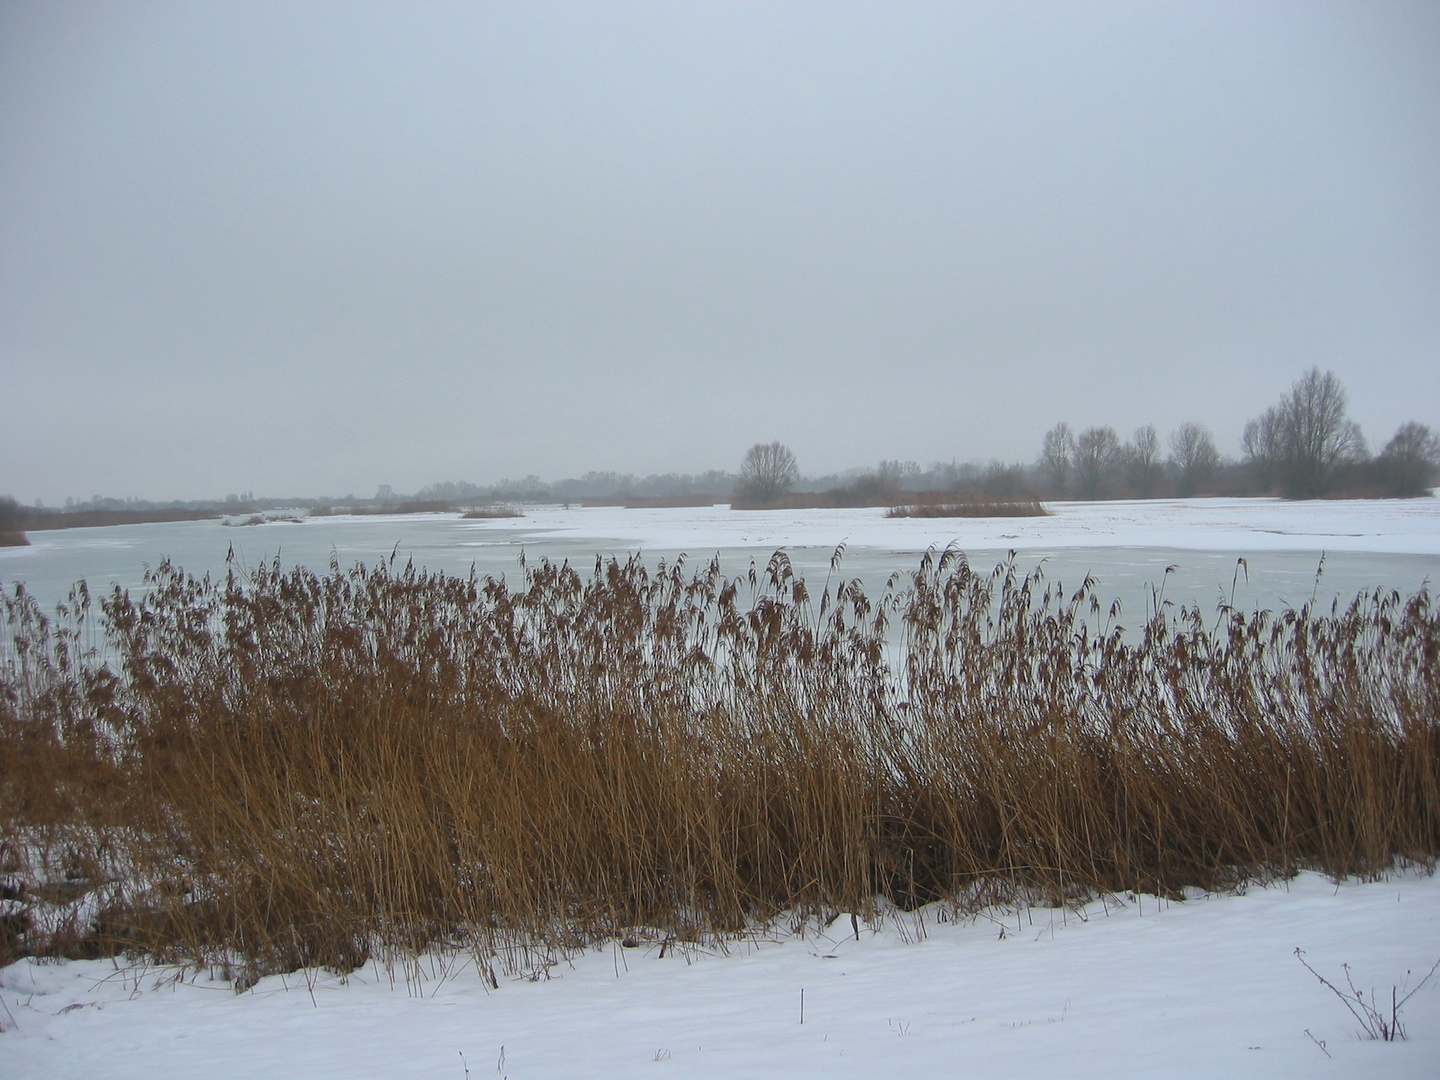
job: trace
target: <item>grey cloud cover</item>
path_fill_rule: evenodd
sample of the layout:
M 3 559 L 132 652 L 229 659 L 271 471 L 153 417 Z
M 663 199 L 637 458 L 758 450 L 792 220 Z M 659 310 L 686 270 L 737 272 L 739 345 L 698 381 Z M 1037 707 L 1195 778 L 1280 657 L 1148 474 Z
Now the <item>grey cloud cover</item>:
M 783 438 L 810 473 L 899 458 L 1032 458 L 1050 424 L 1207 422 L 1232 454 L 1242 425 L 1312 363 L 1337 370 L 1373 443 L 1409 417 L 1440 425 L 1440 14 L 1433 4 L 784 5 L 413 5 L 12 3 L 0 9 L 0 489 L 27 501 L 96 494 L 193 498 L 240 490 L 304 494 L 410 490 L 436 480 L 734 468 L 751 441 Z

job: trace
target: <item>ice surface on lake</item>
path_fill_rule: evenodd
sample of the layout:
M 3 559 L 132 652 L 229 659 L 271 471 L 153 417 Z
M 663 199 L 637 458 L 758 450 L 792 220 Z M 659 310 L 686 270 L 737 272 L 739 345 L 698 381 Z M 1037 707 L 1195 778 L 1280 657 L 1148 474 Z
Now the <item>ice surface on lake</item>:
M 1241 608 L 1280 607 L 1386 586 L 1407 594 L 1440 577 L 1440 499 L 1291 502 L 1267 499 L 1201 499 L 1049 504 L 1054 516 L 1041 518 L 957 519 L 886 519 L 881 509 L 738 512 L 727 507 L 650 509 L 529 507 L 521 519 L 462 520 L 458 515 L 336 516 L 239 528 L 203 521 L 31 533 L 32 547 L 0 549 L 0 583 L 21 580 L 48 606 L 63 598 L 76 579 L 86 578 L 97 593 L 114 583 L 139 588 L 145 567 L 166 556 L 192 573 L 224 574 L 226 553 L 233 544 L 240 566 L 274 558 L 324 571 L 333 556 L 342 567 L 396 557 L 435 570 L 518 578 L 518 558 L 567 560 L 587 573 L 597 556 L 643 554 L 650 563 L 685 553 L 693 565 L 719 554 L 726 573 L 738 575 L 783 547 L 812 586 L 825 582 L 835 547 L 847 545 L 840 572 L 878 590 L 890 574 L 913 570 L 925 549 L 957 545 L 977 568 L 988 569 L 1014 549 L 1022 571 L 1043 564 L 1047 578 L 1076 586 L 1088 572 L 1099 578 L 1101 597 L 1121 599 L 1128 620 L 1144 613 L 1156 586 L 1172 601 L 1198 602 L 1207 611 L 1232 594 Z M 1316 573 L 1323 552 L 1325 569 L 1317 586 Z

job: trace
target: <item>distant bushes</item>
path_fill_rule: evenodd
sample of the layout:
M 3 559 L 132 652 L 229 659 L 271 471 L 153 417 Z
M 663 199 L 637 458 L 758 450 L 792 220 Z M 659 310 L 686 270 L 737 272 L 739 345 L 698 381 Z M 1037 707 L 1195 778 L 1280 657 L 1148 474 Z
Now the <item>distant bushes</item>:
M 956 493 L 932 496 L 915 502 L 893 506 L 885 512 L 888 518 L 984 518 L 1049 516 L 1049 511 L 1038 501 L 1024 498 L 998 499 L 972 493 Z
M 732 505 L 736 509 L 824 509 L 886 507 L 888 517 L 985 517 L 1034 516 L 1048 514 L 1026 487 L 1027 479 L 1024 468 L 995 463 L 985 467 L 937 468 L 929 475 L 922 474 L 918 464 L 887 459 L 871 470 L 856 471 L 838 482 L 833 478 L 808 490 L 790 490 L 795 484 L 792 454 L 785 484 L 763 499 L 757 498 L 754 487 L 737 487 Z
M 1378 481 L 1391 493 L 1403 497 L 1423 495 L 1440 481 L 1440 438 L 1426 426 L 1412 421 L 1402 424 L 1371 465 Z
M 82 586 L 57 620 L 46 619 L 23 590 L 6 597 L 0 673 L 0 863 L 25 914 L 7 948 L 82 954 L 126 949 L 230 965 L 243 978 L 312 963 L 351 968 L 376 950 L 400 959 L 430 947 L 458 947 L 517 971 L 635 925 L 689 938 L 730 932 L 788 909 L 802 916 L 946 899 L 960 905 L 1081 899 L 1096 890 L 1215 888 L 1313 866 L 1338 875 L 1379 873 L 1400 857 L 1430 863 L 1440 851 L 1440 627 L 1429 596 L 1376 592 L 1337 609 L 1222 614 L 1213 627 L 1194 609 L 1165 608 L 1127 633 L 1088 579 L 1072 590 L 1004 564 L 987 574 L 947 551 L 875 597 L 838 575 L 820 591 L 794 577 L 783 553 L 737 580 L 709 566 L 598 562 L 591 576 L 548 563 L 526 567 L 522 585 L 379 566 L 318 574 L 273 564 L 214 584 L 162 563 L 140 597 L 114 592 L 94 611 Z
M 27 514 L 26 508 L 21 507 L 14 498 L 0 496 L 0 546 L 24 546 L 29 543 L 24 531 Z
M 27 510 L 26 527 L 33 531 L 171 522 L 179 522 L 220 519 L 226 515 L 222 510 L 164 507 L 153 507 L 142 509 Z
M 709 507 L 725 503 L 730 497 L 712 493 L 646 496 L 617 495 L 602 497 L 594 497 L 581 500 L 581 505 L 585 507 L 621 507 L 633 509 L 682 508 Z
M 461 511 L 461 507 L 451 502 L 439 500 L 398 500 L 393 502 L 361 506 L 348 507 L 344 512 L 348 514 L 363 516 L 424 514 L 425 513 L 453 513 Z

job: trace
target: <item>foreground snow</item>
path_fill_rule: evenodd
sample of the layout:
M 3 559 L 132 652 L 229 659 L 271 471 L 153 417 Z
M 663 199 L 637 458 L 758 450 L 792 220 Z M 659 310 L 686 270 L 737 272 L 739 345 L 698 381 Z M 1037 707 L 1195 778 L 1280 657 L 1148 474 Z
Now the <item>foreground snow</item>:
M 20 963 L 0 972 L 0 1075 L 10 1078 L 209 1076 L 326 1078 L 372 1076 L 480 1077 L 753 1076 L 1077 1077 L 1158 1076 L 1433 1077 L 1440 1057 L 1440 976 L 1419 992 L 1401 1013 L 1410 1041 L 1385 1044 L 1358 1039 L 1356 1022 L 1292 955 L 1298 946 L 1320 972 L 1340 980 L 1344 962 L 1367 993 L 1420 977 L 1440 955 L 1440 879 L 1416 875 L 1339 886 L 1308 873 L 1284 886 L 1179 903 L 1098 901 L 1079 913 L 1038 909 L 953 924 L 935 908 L 854 938 L 848 916 L 820 935 L 781 935 L 716 953 L 608 946 L 552 969 L 550 979 L 506 981 L 492 991 L 469 964 L 445 975 L 431 963 L 418 981 L 371 966 L 342 980 L 329 975 L 270 977 L 242 996 L 201 974 L 119 969 L 113 962 Z

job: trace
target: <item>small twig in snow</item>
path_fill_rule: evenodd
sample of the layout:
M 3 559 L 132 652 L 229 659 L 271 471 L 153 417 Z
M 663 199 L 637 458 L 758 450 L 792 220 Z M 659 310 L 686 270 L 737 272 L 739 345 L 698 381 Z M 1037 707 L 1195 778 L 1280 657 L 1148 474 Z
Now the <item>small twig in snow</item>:
M 1305 960 L 1303 951 L 1297 947 L 1293 953 L 1304 967 L 1338 998 L 1362 1026 L 1365 1034 L 1372 1040 L 1383 1041 L 1405 1040 L 1408 1036 L 1398 1018 L 1399 1011 L 1413 995 L 1425 986 L 1440 967 L 1439 959 L 1421 980 L 1401 998 L 1398 992 L 1400 987 L 1392 986 L 1392 999 L 1388 1014 L 1375 1004 L 1375 994 L 1373 988 L 1367 1001 L 1364 991 L 1355 986 L 1348 964 L 1342 964 L 1348 989 L 1348 994 L 1318 972 Z M 1407 970 L 1405 982 L 1408 986 L 1410 974 Z

